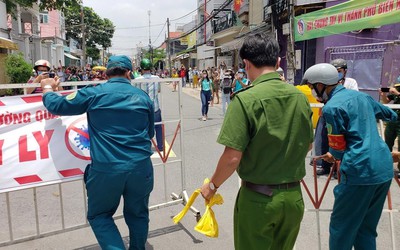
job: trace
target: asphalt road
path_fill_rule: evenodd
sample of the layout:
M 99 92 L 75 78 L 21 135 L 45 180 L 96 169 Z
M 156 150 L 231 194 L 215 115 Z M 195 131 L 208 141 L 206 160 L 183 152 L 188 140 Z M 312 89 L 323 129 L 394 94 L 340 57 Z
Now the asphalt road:
M 200 187 L 204 179 L 212 174 L 223 148 L 216 141 L 223 119 L 220 104 L 210 108 L 208 121 L 201 121 L 201 104 L 199 98 L 199 91 L 188 88 L 184 88 L 182 96 L 183 118 L 182 124 L 183 132 L 183 155 L 180 149 L 180 136 L 176 138 L 172 148 L 176 156 L 170 156 L 169 162 L 183 159 L 185 172 L 183 182 L 180 162 L 162 165 L 160 159 L 154 159 L 155 169 L 155 186 L 149 204 L 154 205 L 170 201 L 169 194 L 173 192 L 178 193 L 185 189 L 190 196 L 195 189 Z M 213 249 L 226 250 L 233 249 L 233 208 L 238 188 L 238 178 L 235 173 L 219 190 L 225 200 L 223 205 L 213 207 L 219 226 L 219 238 L 209 238 L 195 231 L 196 219 L 190 211 L 176 226 L 172 221 L 172 217 L 179 213 L 184 206 L 180 204 L 151 211 L 150 216 L 150 230 L 146 249 Z M 0 249 L 100 249 L 89 226 L 79 229 L 3 247 Z M 9 197 L 11 206 L 13 235 L 14 239 L 34 235 L 36 229 L 33 196 L 32 189 L 10 193 Z M 41 232 L 48 232 L 60 229 L 62 222 L 59 202 L 60 192 L 58 185 L 37 188 L 39 227 Z M 80 181 L 62 184 L 62 195 L 64 206 L 65 226 L 70 227 L 80 224 L 85 223 L 85 212 L 83 186 Z M 316 212 L 309 210 L 314 208 L 307 194 L 303 191 L 307 211 L 305 213 L 300 232 L 295 248 L 311 250 L 318 249 L 318 217 Z M 165 122 L 166 138 L 171 145 L 176 130 L 179 113 L 178 92 L 172 92 L 171 86 L 163 84 L 162 91 L 162 115 Z M 378 231 L 378 249 L 392 249 L 389 213 L 385 212 L 382 216 Z M 6 195 L 0 193 L 0 242 L 9 241 L 9 227 L 6 210 Z M 330 183 L 321 206 L 321 210 L 328 210 L 332 207 L 333 199 L 332 189 L 337 182 L 327 181 L 327 177 L 319 177 L 317 181 L 320 194 L 326 182 Z M 321 249 L 328 249 L 328 229 L 330 212 L 319 211 Z M 400 209 L 399 187 L 394 181 L 391 190 L 394 209 Z M 311 193 L 314 194 L 312 167 L 307 164 L 307 175 L 304 179 L 310 189 Z M 128 231 L 123 219 L 118 219 L 116 222 L 125 240 L 128 240 Z M 400 217 L 398 211 L 393 214 L 395 230 L 394 235 L 400 235 Z M 205 208 L 203 199 L 199 196 L 193 205 L 203 214 Z M 397 249 L 400 249 L 400 240 L 397 236 L 396 243 Z M 121 214 L 121 205 L 117 214 Z

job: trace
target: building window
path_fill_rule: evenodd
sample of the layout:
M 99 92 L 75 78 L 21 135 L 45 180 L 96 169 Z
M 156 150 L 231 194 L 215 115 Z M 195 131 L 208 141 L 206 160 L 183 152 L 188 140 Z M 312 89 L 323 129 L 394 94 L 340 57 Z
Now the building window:
M 48 11 L 43 11 L 41 12 L 40 13 L 40 23 L 48 24 L 49 22 L 49 16 Z

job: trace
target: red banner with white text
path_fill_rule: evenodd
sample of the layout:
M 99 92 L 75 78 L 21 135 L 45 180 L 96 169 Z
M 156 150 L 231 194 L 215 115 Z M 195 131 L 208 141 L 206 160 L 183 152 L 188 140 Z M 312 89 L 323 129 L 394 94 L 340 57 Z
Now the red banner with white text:
M 63 117 L 50 114 L 42 104 L 42 95 L 36 95 L 4 97 L 0 99 L 0 193 L 15 190 L 48 184 L 56 183 L 68 180 L 81 178 L 86 165 L 90 162 L 90 147 L 87 127 L 86 114 L 77 116 L 73 116 Z

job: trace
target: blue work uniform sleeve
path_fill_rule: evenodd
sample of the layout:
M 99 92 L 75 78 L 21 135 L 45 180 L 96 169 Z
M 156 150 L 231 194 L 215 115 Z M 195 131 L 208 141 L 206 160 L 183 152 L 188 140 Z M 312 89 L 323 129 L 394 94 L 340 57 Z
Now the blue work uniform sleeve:
M 373 108 L 376 119 L 380 119 L 386 121 L 396 121 L 398 117 L 397 113 L 395 112 L 391 109 L 374 100 L 373 99 L 373 98 L 369 96 L 367 97 L 369 102 Z
M 43 103 L 47 110 L 51 113 L 55 115 L 76 115 L 85 113 L 87 110 L 95 95 L 89 90 L 94 87 L 86 87 L 81 89 L 66 96 L 63 96 L 57 93 L 53 92 L 48 92 L 43 95 Z
M 346 140 L 345 136 L 346 130 L 346 125 L 348 121 L 346 112 L 342 108 L 340 113 L 337 109 L 324 109 L 323 114 L 326 124 L 328 135 L 329 148 L 329 152 L 337 159 L 342 159 L 344 152 L 346 149 Z

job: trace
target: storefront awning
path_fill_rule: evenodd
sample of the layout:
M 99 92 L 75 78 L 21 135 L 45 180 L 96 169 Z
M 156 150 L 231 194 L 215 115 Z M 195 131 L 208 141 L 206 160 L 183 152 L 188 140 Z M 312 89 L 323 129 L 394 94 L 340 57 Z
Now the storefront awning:
M 0 37 L 0 48 L 8 49 L 13 50 L 18 50 L 18 45 L 12 41 L 8 39 Z
M 64 55 L 69 58 L 73 60 L 81 60 L 81 59 L 74 56 L 68 53 L 65 53 L 64 51 Z
M 182 60 L 187 58 L 190 57 L 190 54 L 186 53 L 187 54 L 181 54 L 177 56 L 176 57 L 174 60 Z
M 221 45 L 221 52 L 225 52 L 232 51 L 240 49 L 243 43 L 245 37 L 240 37 L 242 38 L 238 38 L 226 43 Z

